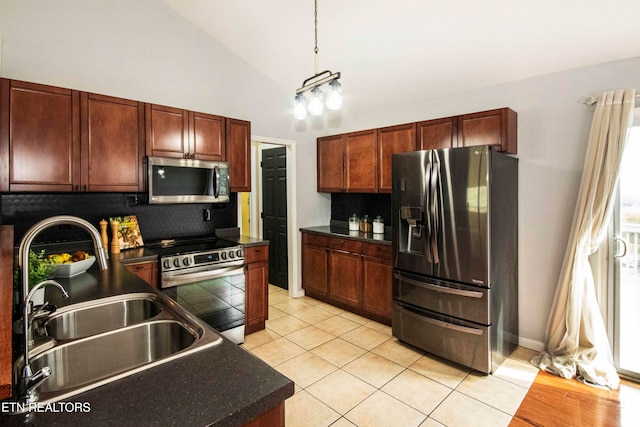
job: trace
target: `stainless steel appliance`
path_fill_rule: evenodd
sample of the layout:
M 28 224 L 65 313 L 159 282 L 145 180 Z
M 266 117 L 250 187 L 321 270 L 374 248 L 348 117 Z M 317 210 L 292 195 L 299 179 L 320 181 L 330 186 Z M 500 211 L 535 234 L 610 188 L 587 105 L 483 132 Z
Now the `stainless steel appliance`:
M 210 325 L 232 341 L 238 344 L 244 342 L 245 306 L 244 252 L 242 246 L 222 239 L 210 238 L 194 238 L 179 240 L 165 240 L 150 247 L 160 255 L 160 283 L 161 291 L 191 313 Z
M 392 239 L 394 270 L 392 331 L 399 339 L 426 351 L 485 373 L 492 373 L 516 346 L 518 337 L 518 184 L 517 159 L 492 150 L 486 146 L 394 153 L 392 160 L 393 187 L 392 192 Z
M 147 157 L 148 186 L 149 204 L 178 203 L 220 203 L 229 202 L 229 181 L 228 164 L 224 162 L 216 162 L 191 159 L 186 159 L 155 157 Z

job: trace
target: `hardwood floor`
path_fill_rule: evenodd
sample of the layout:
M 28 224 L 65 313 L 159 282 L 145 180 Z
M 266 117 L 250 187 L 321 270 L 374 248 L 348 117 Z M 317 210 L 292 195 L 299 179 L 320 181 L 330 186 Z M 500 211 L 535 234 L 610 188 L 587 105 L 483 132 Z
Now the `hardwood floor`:
M 574 379 L 566 380 L 546 372 L 540 371 L 511 422 L 509 427 L 554 426 L 633 426 L 640 425 L 640 385 L 635 383 L 623 380 L 619 389 L 615 391 L 604 390 L 582 384 Z

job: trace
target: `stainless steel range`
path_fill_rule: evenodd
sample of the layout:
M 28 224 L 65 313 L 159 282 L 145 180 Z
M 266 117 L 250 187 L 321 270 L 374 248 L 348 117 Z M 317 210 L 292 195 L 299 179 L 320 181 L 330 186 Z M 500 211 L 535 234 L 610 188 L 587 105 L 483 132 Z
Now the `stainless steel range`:
M 174 240 L 163 240 L 151 246 L 160 256 L 160 290 L 184 308 L 210 325 L 237 344 L 244 342 L 245 306 L 244 252 L 242 246 L 222 239 L 206 237 Z

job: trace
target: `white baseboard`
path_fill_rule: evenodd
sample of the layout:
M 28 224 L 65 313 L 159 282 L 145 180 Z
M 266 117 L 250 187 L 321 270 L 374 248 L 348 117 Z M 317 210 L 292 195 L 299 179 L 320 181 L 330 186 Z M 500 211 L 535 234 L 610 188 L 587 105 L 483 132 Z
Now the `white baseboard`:
M 533 350 L 538 351 L 542 351 L 546 349 L 546 344 L 542 342 L 521 337 L 519 337 L 518 342 L 519 346 L 527 348 Z

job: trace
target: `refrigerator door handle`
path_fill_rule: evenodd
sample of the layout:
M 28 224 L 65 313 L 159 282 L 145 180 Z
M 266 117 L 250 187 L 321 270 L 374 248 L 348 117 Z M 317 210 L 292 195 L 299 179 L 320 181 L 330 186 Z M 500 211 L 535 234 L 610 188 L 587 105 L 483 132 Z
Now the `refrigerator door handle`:
M 438 237 L 438 230 L 439 226 L 438 221 L 438 200 L 437 198 L 438 194 L 440 167 L 439 158 L 436 150 L 432 151 L 432 161 L 430 164 L 431 169 L 430 186 L 430 190 L 429 212 L 431 217 L 430 220 L 431 225 L 430 230 L 430 245 L 433 256 L 433 263 L 436 264 L 440 262 L 437 237 Z
M 424 322 L 433 324 L 444 328 L 453 330 L 468 334 L 478 335 L 482 335 L 483 331 L 480 329 L 472 328 L 458 325 L 442 321 L 418 314 L 404 308 L 396 304 L 396 309 L 403 313 L 407 315 L 418 319 Z
M 483 292 L 476 291 L 472 291 L 450 288 L 440 286 L 423 282 L 409 278 L 403 276 L 397 273 L 394 273 L 394 277 L 399 280 L 420 287 L 430 290 L 443 293 L 459 296 L 473 298 L 483 298 Z

